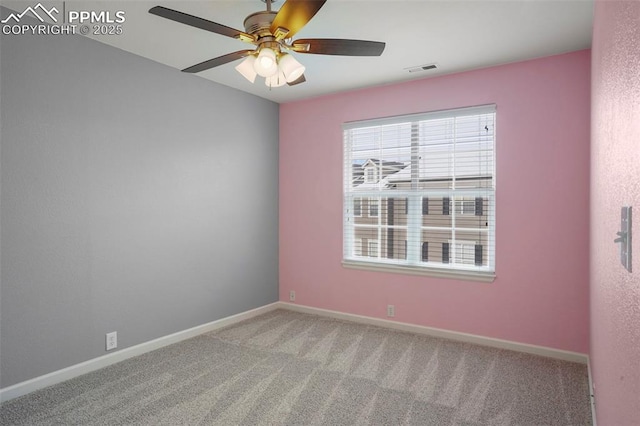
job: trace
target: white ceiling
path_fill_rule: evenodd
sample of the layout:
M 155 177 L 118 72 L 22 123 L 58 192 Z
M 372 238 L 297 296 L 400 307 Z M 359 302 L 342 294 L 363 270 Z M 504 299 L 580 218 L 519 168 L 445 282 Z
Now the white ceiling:
M 593 0 L 351 0 L 329 0 L 316 15 L 294 38 L 348 38 L 386 42 L 386 48 L 381 57 L 355 57 L 295 54 L 297 59 L 305 65 L 307 82 L 294 86 L 269 89 L 259 76 L 252 85 L 234 69 L 237 61 L 194 75 L 185 74 L 185 78 L 205 78 L 280 103 L 352 89 L 451 73 L 589 48 L 591 44 Z M 262 0 L 206 1 L 155 0 L 151 1 L 66 1 L 66 9 L 125 11 L 126 21 L 122 24 L 123 34 L 115 36 L 90 36 L 99 41 L 170 66 L 179 70 L 211 58 L 251 47 L 243 42 L 171 21 L 148 13 L 151 7 L 159 5 L 194 15 L 242 30 L 244 18 L 251 13 L 266 9 Z M 439 69 L 410 74 L 403 69 L 436 62 Z M 277 0 L 273 9 L 278 10 L 284 0 Z

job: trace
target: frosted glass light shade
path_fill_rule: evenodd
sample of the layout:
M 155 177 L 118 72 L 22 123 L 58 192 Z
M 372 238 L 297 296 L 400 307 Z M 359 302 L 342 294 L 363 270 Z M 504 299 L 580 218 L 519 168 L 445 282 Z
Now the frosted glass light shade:
M 292 82 L 298 79 L 305 71 L 305 67 L 295 59 L 291 54 L 285 54 L 280 57 L 279 64 L 280 70 L 283 72 L 287 82 Z
M 271 88 L 275 87 L 279 87 L 282 86 L 287 83 L 286 77 L 282 71 L 280 71 L 275 74 L 265 79 L 265 85 Z
M 276 59 L 276 55 L 274 51 L 269 48 L 265 47 L 260 50 L 260 52 L 258 56 L 254 63 L 254 69 L 257 73 L 259 75 L 263 77 L 270 77 L 278 72 L 278 65 Z
M 254 83 L 257 74 L 254 68 L 254 64 L 256 60 L 255 56 L 250 55 L 234 68 L 248 80 L 252 83 Z

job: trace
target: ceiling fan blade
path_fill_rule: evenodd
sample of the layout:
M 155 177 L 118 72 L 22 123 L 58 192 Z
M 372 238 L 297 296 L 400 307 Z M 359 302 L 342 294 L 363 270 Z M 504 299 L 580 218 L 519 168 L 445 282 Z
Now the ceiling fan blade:
M 279 40 L 293 37 L 301 28 L 305 26 L 324 4 L 327 0 L 287 0 L 282 6 L 276 15 L 273 21 L 270 29 L 272 34 Z M 287 29 L 284 31 L 279 29 Z
M 297 79 L 292 82 L 286 84 L 290 85 L 288 86 L 293 86 L 298 84 L 303 83 L 306 81 L 304 74 Z
M 195 73 L 210 69 L 245 57 L 255 52 L 254 50 L 243 50 L 224 55 L 219 57 L 208 60 L 184 69 L 181 71 L 189 73 Z
M 248 42 L 253 42 L 257 39 L 255 37 L 242 31 L 198 17 L 178 11 L 160 6 L 155 6 L 149 10 L 149 13 L 171 20 L 194 27 L 229 37 Z
M 384 51 L 386 44 L 382 42 L 358 40 L 340 39 L 301 39 L 293 42 L 292 46 L 292 50 L 301 53 L 319 54 L 328 55 L 363 56 L 380 56 Z

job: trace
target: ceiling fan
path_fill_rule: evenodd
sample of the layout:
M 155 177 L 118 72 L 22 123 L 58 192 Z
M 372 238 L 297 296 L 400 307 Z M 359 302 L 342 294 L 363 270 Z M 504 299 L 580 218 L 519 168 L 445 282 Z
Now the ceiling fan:
M 373 41 L 342 39 L 329 39 L 319 38 L 291 40 L 293 36 L 308 23 L 324 4 L 327 0 L 286 0 L 278 12 L 272 11 L 272 3 L 277 0 L 262 0 L 266 5 L 266 11 L 261 11 L 248 15 L 244 21 L 245 32 L 198 17 L 160 6 L 150 8 L 149 13 L 184 24 L 236 39 L 255 45 L 253 49 L 241 50 L 202 62 L 182 70 L 189 73 L 195 73 L 210 69 L 245 57 L 245 60 L 234 68 L 253 84 L 257 74 L 265 78 L 265 84 L 269 87 L 278 87 L 287 84 L 292 86 L 306 81 L 304 74 L 305 68 L 288 51 L 306 54 L 357 56 L 380 56 L 384 50 L 386 43 Z

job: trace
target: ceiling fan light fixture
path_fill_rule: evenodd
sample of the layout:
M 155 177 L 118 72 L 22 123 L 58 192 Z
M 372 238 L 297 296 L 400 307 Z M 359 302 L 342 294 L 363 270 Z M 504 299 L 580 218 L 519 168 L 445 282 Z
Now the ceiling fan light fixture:
M 286 77 L 282 71 L 278 71 L 277 73 L 273 75 L 266 78 L 265 81 L 265 85 L 268 87 L 272 88 L 276 87 L 280 87 L 287 83 Z
M 251 49 L 240 50 L 201 62 L 181 70 L 188 73 L 199 73 L 238 60 L 245 59 L 235 69 L 253 84 L 257 75 L 265 78 L 267 87 L 278 87 L 288 83 L 291 87 L 305 82 L 305 67 L 283 50 L 290 50 L 294 52 L 322 55 L 359 56 L 380 56 L 385 48 L 385 43 L 376 41 L 341 39 L 327 39 L 317 38 L 293 40 L 294 35 L 304 27 L 328 0 L 282 0 L 283 4 L 277 12 L 272 10 L 271 4 L 277 0 L 261 0 L 267 4 L 266 10 L 250 14 L 245 18 L 243 31 L 196 16 L 161 6 L 155 6 L 149 9 L 149 13 L 175 22 L 252 44 Z
M 280 57 L 279 62 L 279 66 L 286 79 L 286 81 L 290 83 L 296 80 L 304 73 L 306 68 L 291 55 L 285 53 Z
M 251 83 L 254 83 L 257 73 L 254 68 L 256 60 L 255 56 L 250 55 L 238 65 L 234 68 Z
M 257 58 L 254 63 L 254 68 L 258 75 L 264 77 L 268 77 L 272 76 L 278 72 L 278 66 L 275 51 L 268 47 L 261 48 Z

